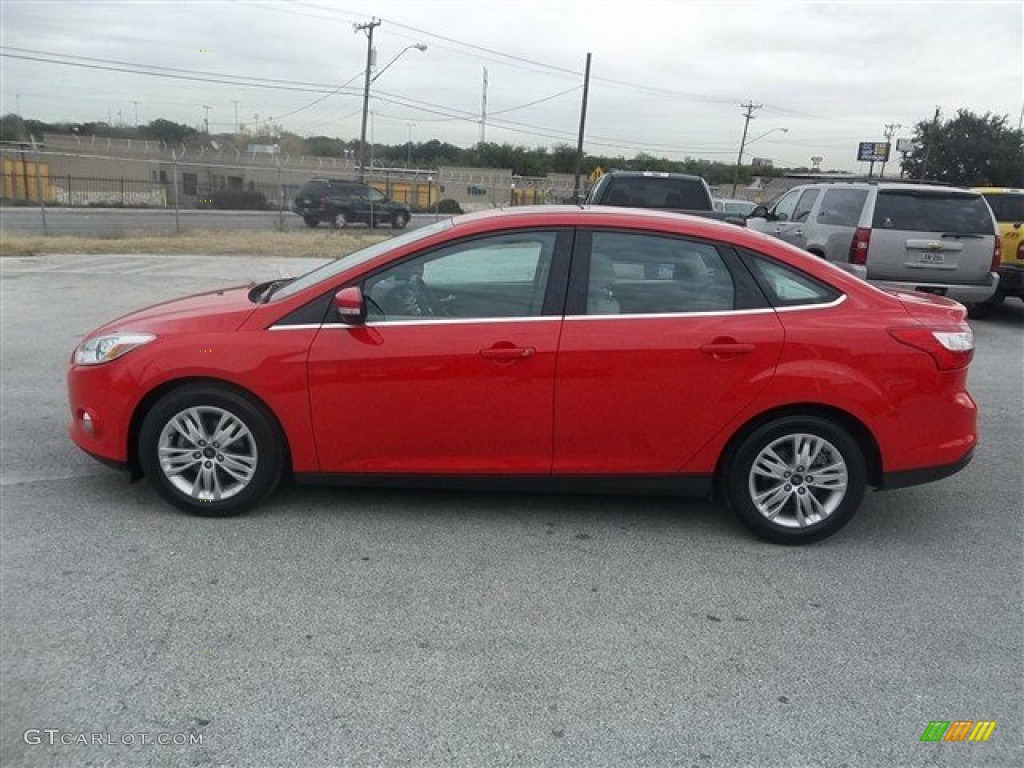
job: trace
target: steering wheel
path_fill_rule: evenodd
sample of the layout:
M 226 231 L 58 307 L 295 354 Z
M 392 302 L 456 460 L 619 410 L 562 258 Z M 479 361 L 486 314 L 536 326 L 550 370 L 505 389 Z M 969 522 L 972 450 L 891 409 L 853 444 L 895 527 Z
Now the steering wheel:
M 408 286 L 415 298 L 416 303 L 424 316 L 444 316 L 445 314 L 441 305 L 434 293 L 419 275 L 409 280 Z

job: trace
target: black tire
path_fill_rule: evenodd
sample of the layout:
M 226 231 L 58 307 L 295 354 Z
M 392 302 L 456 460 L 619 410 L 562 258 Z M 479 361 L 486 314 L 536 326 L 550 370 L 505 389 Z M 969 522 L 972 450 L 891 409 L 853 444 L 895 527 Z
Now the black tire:
M 406 227 L 410 219 L 409 214 L 404 211 L 397 211 L 393 214 L 392 221 L 392 228 L 401 230 Z
M 864 495 L 867 473 L 863 450 L 845 428 L 823 417 L 795 415 L 781 418 L 761 426 L 745 437 L 732 452 L 725 465 L 723 488 L 728 505 L 744 525 L 761 538 L 780 544 L 797 545 L 815 542 L 834 534 L 852 519 Z M 811 464 L 805 467 L 798 460 L 802 445 L 819 447 Z M 765 453 L 770 447 L 781 465 Z M 754 465 L 760 460 L 761 471 L 754 473 Z M 757 503 L 767 510 L 763 514 Z
M 984 302 L 967 305 L 968 317 L 975 319 L 983 319 L 989 316 L 993 310 L 1000 306 L 1005 301 L 1005 294 L 997 290 L 991 298 Z
M 172 504 L 193 514 L 208 517 L 225 517 L 245 512 L 270 494 L 279 482 L 283 469 L 284 441 L 274 419 L 266 410 L 235 391 L 214 385 L 188 385 L 172 391 L 160 399 L 147 413 L 140 430 L 138 452 L 141 468 L 160 495 Z M 221 446 L 212 441 L 218 425 L 232 423 L 220 420 L 220 414 L 227 414 L 241 424 L 247 432 L 239 431 Z M 174 420 L 189 414 L 186 420 L 194 424 L 195 413 L 203 427 L 203 447 L 173 426 Z M 243 485 L 234 473 L 242 466 L 242 474 L 252 474 Z M 189 466 L 176 472 L 170 464 L 175 461 Z M 242 486 L 219 499 L 219 492 L 228 493 L 234 483 Z M 201 464 L 205 466 L 205 477 L 200 480 Z M 190 484 L 192 488 L 191 495 L 182 488 Z M 165 459 L 161 459 L 160 446 L 165 448 Z M 245 472 L 251 462 L 251 472 Z
M 349 222 L 349 215 L 344 211 L 336 211 L 331 214 L 330 223 L 331 227 L 337 229 L 342 229 L 346 228 Z
M 306 216 L 302 218 L 307 227 L 312 228 L 316 228 L 320 222 L 317 218 L 310 216 Z

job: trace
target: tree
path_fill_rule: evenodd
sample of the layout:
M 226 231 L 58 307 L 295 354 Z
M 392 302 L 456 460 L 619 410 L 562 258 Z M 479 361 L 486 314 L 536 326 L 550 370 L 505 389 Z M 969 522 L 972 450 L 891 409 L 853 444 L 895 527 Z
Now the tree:
M 164 119 L 156 119 L 141 129 L 141 133 L 144 137 L 165 142 L 169 144 L 181 143 L 187 138 L 198 135 L 196 130 L 186 125 L 177 123 Z M 81 131 L 85 134 L 89 133 L 84 124 Z
M 909 178 L 924 178 L 962 186 L 1024 186 L 1024 133 L 1007 125 L 1007 116 L 997 116 L 990 113 L 980 116 L 961 108 L 954 118 L 943 122 L 940 118 L 918 122 L 915 128 L 915 150 L 907 156 L 902 168 Z

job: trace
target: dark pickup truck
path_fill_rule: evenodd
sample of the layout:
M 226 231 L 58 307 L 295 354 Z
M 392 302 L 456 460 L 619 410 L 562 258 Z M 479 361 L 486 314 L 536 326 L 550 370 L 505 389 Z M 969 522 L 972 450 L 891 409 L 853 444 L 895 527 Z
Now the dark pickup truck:
M 746 219 L 735 214 L 714 210 L 712 195 L 705 180 L 699 176 L 659 172 L 637 171 L 615 171 L 602 175 L 586 197 L 585 204 L 657 209 L 721 220 L 743 226 Z

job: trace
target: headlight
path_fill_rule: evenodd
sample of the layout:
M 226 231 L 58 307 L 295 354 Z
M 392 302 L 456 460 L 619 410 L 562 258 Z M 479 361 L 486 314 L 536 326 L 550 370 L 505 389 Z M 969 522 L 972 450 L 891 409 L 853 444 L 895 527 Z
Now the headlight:
M 119 333 L 95 337 L 86 340 L 75 350 L 73 358 L 75 365 L 94 365 L 109 362 L 123 355 L 140 346 L 150 342 L 156 338 L 153 334 L 139 333 Z

